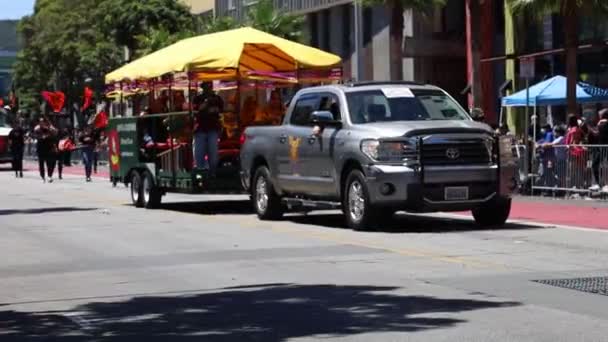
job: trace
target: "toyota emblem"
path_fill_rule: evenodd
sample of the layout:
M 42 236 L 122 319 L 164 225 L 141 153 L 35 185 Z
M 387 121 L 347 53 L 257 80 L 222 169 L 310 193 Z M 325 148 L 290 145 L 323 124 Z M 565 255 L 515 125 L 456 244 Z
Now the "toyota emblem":
M 448 148 L 446 151 L 446 157 L 452 160 L 458 159 L 460 157 L 460 153 L 459 149 L 455 148 Z

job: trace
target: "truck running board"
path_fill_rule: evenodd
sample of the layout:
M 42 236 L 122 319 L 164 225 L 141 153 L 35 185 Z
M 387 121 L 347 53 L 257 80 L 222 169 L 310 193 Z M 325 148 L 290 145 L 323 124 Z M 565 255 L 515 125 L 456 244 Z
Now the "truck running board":
M 332 210 L 341 208 L 341 202 L 319 201 L 309 200 L 297 198 L 283 198 L 282 201 L 287 206 L 289 210 L 307 209 L 320 210 Z

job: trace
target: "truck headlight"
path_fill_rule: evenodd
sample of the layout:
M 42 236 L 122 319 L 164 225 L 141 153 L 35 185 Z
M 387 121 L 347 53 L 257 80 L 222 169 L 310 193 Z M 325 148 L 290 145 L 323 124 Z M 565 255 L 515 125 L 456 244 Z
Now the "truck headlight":
M 408 161 L 416 159 L 416 149 L 415 145 L 409 141 L 385 141 L 373 139 L 361 141 L 361 151 L 372 160 L 380 162 L 395 163 L 404 163 Z

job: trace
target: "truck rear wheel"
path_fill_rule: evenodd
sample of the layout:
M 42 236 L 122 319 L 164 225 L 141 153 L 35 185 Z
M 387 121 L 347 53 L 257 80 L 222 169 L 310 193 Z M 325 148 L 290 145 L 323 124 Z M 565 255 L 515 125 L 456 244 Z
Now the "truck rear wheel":
M 472 210 L 472 213 L 476 223 L 482 227 L 499 226 L 503 226 L 506 222 L 509 216 L 511 208 L 511 199 L 498 197 L 488 202 L 483 204 L 477 208 Z
M 374 210 L 370 202 L 369 192 L 365 181 L 365 177 L 361 171 L 357 170 L 352 170 L 348 176 L 345 185 L 343 203 L 343 209 L 347 225 L 354 230 L 365 231 L 374 230 L 380 224 L 386 221 L 386 218 L 380 215 L 386 211 L 380 210 Z
M 284 209 L 282 205 L 280 196 L 278 196 L 274 189 L 270 179 L 270 172 L 266 166 L 261 166 L 256 170 L 252 188 L 252 202 L 257 215 L 262 220 L 276 220 L 281 219 L 284 213 Z
M 150 209 L 154 209 L 159 207 L 161 202 L 162 194 L 160 190 L 155 186 L 155 182 L 153 177 L 150 172 L 145 172 L 144 174 L 142 187 L 143 203 L 145 208 Z
M 131 175 L 130 184 L 130 193 L 133 205 L 138 208 L 144 207 L 143 194 L 142 177 L 138 171 L 133 171 Z

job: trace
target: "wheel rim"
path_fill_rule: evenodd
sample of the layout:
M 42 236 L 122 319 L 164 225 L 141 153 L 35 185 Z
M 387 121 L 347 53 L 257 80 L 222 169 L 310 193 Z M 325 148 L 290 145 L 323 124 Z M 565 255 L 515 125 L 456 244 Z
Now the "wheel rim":
M 145 177 L 143 183 L 143 188 L 144 202 L 147 203 L 149 202 L 151 190 L 151 183 L 149 179 L 149 177 Z
M 365 213 L 365 200 L 363 192 L 363 187 L 359 181 L 355 180 L 351 184 L 349 188 L 348 196 L 349 210 L 349 214 L 352 220 L 356 222 L 360 221 L 363 217 Z
M 255 195 L 256 203 L 257 207 L 260 212 L 265 212 L 268 206 L 268 188 L 266 179 L 263 177 L 259 177 L 256 184 L 256 197 Z
M 139 201 L 139 192 L 140 182 L 139 177 L 136 176 L 132 178 L 131 185 L 131 194 L 133 202 L 136 203 Z

